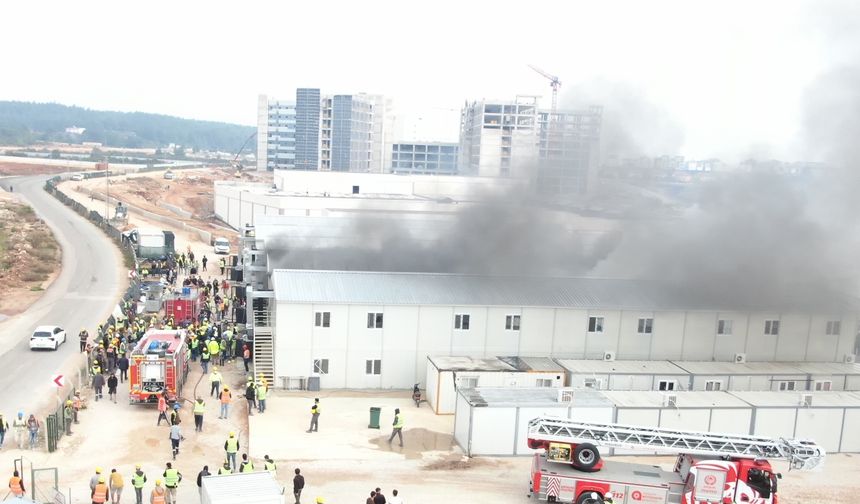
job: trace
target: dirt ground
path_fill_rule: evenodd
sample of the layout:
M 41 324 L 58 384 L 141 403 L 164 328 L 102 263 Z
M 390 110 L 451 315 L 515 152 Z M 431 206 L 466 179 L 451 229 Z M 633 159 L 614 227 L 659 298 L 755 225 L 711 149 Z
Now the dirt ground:
M 49 228 L 37 217 L 32 208 L 18 201 L 13 195 L 0 190 L 0 285 L 4 285 L 0 292 L 0 315 L 9 316 L 21 313 L 41 296 L 44 290 L 58 275 L 61 265 L 61 253 L 60 248 Z
M 22 163 L 8 162 L 2 161 L 0 164 L 0 176 L 24 176 L 40 174 L 46 174 L 63 173 L 69 171 L 69 169 L 64 167 L 49 165 Z

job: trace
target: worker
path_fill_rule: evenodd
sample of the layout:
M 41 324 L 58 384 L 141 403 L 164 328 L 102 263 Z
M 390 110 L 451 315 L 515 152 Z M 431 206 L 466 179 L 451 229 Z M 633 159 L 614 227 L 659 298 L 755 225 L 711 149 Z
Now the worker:
M 195 334 L 191 334 L 191 341 L 189 346 L 191 350 L 191 361 L 196 362 L 197 357 L 199 354 L 199 349 L 200 343 L 198 339 Z
M 210 473 L 208 469 L 208 465 L 204 465 L 203 469 L 198 473 L 197 478 L 197 483 L 200 499 L 203 503 L 202 481 L 204 477 L 210 476 Z
M 74 409 L 72 400 L 67 400 L 64 407 L 63 414 L 66 435 L 72 435 L 71 426 L 74 420 Z
M 614 504 L 614 501 L 611 493 L 607 493 L 603 498 L 603 502 L 609 504 Z
M 237 468 L 236 455 L 240 447 L 239 441 L 236 437 L 235 432 L 230 432 L 229 436 L 224 445 L 227 458 L 234 472 Z
M 261 377 L 261 381 L 257 384 L 256 388 L 257 398 L 256 396 L 258 410 L 260 413 L 264 413 L 266 408 L 266 399 L 267 395 L 268 385 L 265 379 Z
M 275 463 L 268 455 L 264 455 L 264 467 L 266 471 L 270 472 L 273 476 L 273 477 L 277 475 L 276 474 L 277 468 Z
M 225 364 L 228 347 L 227 338 L 222 336 L 220 340 L 219 347 L 219 353 L 218 355 L 219 359 L 219 363 L 222 367 Z
M 13 475 L 10 479 L 8 484 L 10 491 L 14 496 L 19 497 L 23 497 L 26 491 L 23 480 L 20 476 L 18 470 L 13 471 Z
M 208 366 L 211 358 L 210 353 L 206 345 L 203 345 L 201 352 L 201 364 L 204 374 L 208 372 Z
M 145 473 L 143 472 L 140 464 L 136 464 L 135 471 L 132 476 L 132 484 L 134 488 L 135 492 L 136 500 L 136 504 L 143 504 L 142 499 L 143 492 L 142 491 L 145 484 L 147 480 Z
M 239 471 L 240 473 L 253 472 L 255 467 L 248 457 L 247 453 L 243 453 Z
M 86 348 L 89 336 L 88 333 L 84 327 L 82 327 L 80 333 L 79 331 L 80 347 L 80 352 L 84 352 Z
M 181 422 L 180 421 L 179 413 L 180 405 L 178 401 L 173 404 L 173 406 L 170 417 L 170 426 L 177 425 Z
M 218 475 L 231 474 L 232 472 L 229 460 L 225 459 L 224 464 L 220 467 L 218 471 Z
M 39 432 L 41 426 L 40 423 L 36 418 L 34 414 L 31 414 L 27 421 L 27 427 L 29 438 L 29 446 L 31 450 L 34 450 L 36 446 Z
M 177 455 L 179 454 L 179 450 L 180 442 L 183 438 L 178 422 L 171 425 L 169 434 L 169 438 L 171 442 L 173 459 L 175 460 Z
M 253 411 L 256 405 L 256 386 L 253 380 L 253 377 L 249 377 L 246 386 L 245 397 L 248 403 L 248 412 L 249 416 L 253 416 Z
M 120 372 L 120 383 L 124 383 L 125 380 L 128 380 L 128 371 L 130 363 L 126 352 L 123 351 L 120 356 L 117 362 L 117 366 Z
M 23 417 L 24 414 L 23 411 L 19 411 L 15 419 L 13 419 L 13 423 L 12 425 L 14 432 L 18 449 L 23 449 L 26 429 L 26 422 Z
M 250 362 L 251 364 L 252 358 L 251 351 L 248 345 L 244 343 L 243 348 L 243 357 L 245 372 L 249 372 Z
M 100 370 L 93 377 L 92 384 L 94 391 L 95 400 L 97 401 L 103 397 L 102 390 L 105 384 L 105 379 Z M 98 368 L 97 364 L 94 368 Z
M 324 497 L 318 496 L 315 499 L 315 503 L 318 504 L 324 504 L 325 502 L 323 498 Z
M 209 377 L 211 385 L 210 393 L 210 397 L 218 397 L 220 392 L 220 386 L 223 379 L 221 374 L 218 370 L 218 366 L 213 366 Z
M 150 498 L 150 504 L 166 504 L 167 493 L 165 489 L 162 485 L 162 480 L 158 478 L 155 482 L 155 486 L 151 493 Z
M 0 412 L 0 446 L 1 448 L 5 440 L 5 436 L 10 429 L 10 427 L 8 423 Z
M 83 405 L 83 401 L 80 394 L 80 391 L 76 391 L 73 397 L 73 421 L 75 424 L 79 424 L 78 417 L 78 412 L 82 409 Z
M 198 397 L 195 402 L 193 408 L 193 412 L 196 432 L 202 432 L 203 420 L 203 415 L 205 412 L 205 404 L 202 398 Z
M 124 485 L 124 481 L 120 473 L 119 474 L 115 468 L 111 470 L 109 485 L 111 504 L 118 504 L 120 500 Z
M 202 267 L 202 271 L 206 271 L 207 270 L 207 266 L 208 260 L 205 254 L 204 255 L 201 260 Z
M 91 491 L 93 491 L 98 483 L 100 478 L 102 477 L 102 468 L 100 467 L 96 467 L 95 470 L 95 474 L 91 477 L 90 482 L 90 487 Z
M 166 394 L 159 395 L 157 408 L 159 413 L 158 418 L 157 426 L 159 426 L 162 419 L 169 423 L 166 412 L 167 412 L 167 407 Z
M 229 408 L 232 397 L 231 393 L 228 387 L 224 386 L 221 392 L 220 397 L 220 405 L 221 407 L 220 412 L 219 419 L 227 419 L 229 414 Z
M 295 504 L 301 504 L 300 501 L 301 494 L 305 484 L 304 476 L 301 473 L 300 469 L 296 468 L 294 471 L 295 475 L 293 479 L 293 492 L 295 499 Z
M 315 398 L 314 403 L 311 409 L 311 421 L 308 433 L 318 431 L 318 424 L 319 418 L 321 411 L 319 398 Z
M 224 258 L 220 258 L 219 263 L 220 275 L 223 276 L 225 275 L 226 264 L 226 260 Z
M 109 488 L 105 483 L 105 477 L 102 475 L 100 475 L 95 486 L 93 488 L 91 492 L 91 498 L 93 504 L 103 504 L 107 502 L 109 492 Z
M 112 400 L 116 405 L 116 400 L 118 381 L 115 372 L 111 372 L 107 380 L 108 391 L 109 395 L 109 400 Z
M 396 435 L 399 439 L 400 447 L 403 447 L 403 443 L 402 430 L 404 426 L 404 422 L 402 414 L 400 412 L 399 408 L 395 409 L 395 414 L 393 424 L 393 429 L 388 441 L 390 445 Z
M 177 470 L 173 468 L 171 462 L 166 462 L 166 469 L 163 474 L 167 495 L 167 504 L 176 504 L 176 494 L 178 485 L 182 479 L 182 474 Z

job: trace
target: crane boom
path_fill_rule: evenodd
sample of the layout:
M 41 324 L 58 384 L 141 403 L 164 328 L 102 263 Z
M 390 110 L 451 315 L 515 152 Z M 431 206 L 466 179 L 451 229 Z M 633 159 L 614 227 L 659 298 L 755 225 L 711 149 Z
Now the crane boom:
M 557 100 L 558 90 L 561 85 L 560 79 L 556 76 L 550 74 L 539 68 L 529 64 L 528 66 L 536 72 L 550 80 L 552 91 L 552 106 L 551 111 L 554 118 L 557 111 Z
M 806 470 L 814 469 L 822 465 L 825 457 L 825 449 L 811 440 L 805 440 L 778 438 L 774 439 L 760 436 L 724 434 L 621 425 L 609 423 L 590 423 L 550 417 L 539 417 L 529 421 L 528 434 L 529 439 L 566 443 L 588 443 L 615 448 L 678 452 L 696 455 L 747 458 L 776 458 L 788 460 L 792 468 Z

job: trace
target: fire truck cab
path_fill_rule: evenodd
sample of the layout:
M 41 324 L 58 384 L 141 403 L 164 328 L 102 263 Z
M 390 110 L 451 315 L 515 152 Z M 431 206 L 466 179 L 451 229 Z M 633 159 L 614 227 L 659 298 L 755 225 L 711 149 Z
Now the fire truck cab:
M 186 380 L 188 372 L 188 356 L 185 343 L 186 330 L 172 330 L 150 329 L 141 339 L 132 351 L 130 358 L 129 384 L 130 388 L 129 398 L 130 404 L 157 403 L 159 396 L 166 393 L 169 401 L 176 400 Z

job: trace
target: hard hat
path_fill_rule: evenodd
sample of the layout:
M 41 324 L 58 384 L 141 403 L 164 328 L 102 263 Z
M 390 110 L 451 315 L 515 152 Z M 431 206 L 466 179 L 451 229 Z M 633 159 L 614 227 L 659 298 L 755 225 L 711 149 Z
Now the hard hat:
M 175 410 L 179 410 L 180 408 L 180 406 L 178 402 L 173 404 L 175 405 L 173 406 Z
M 161 479 L 157 479 L 155 482 L 156 487 L 157 486 L 161 486 L 162 485 L 162 481 Z
M 104 476 L 100 476 L 98 479 L 98 482 L 101 483 L 105 483 L 105 478 Z
M 83 328 L 82 326 L 81 331 L 85 331 L 86 330 L 84 326 Z
M 223 389 L 224 391 L 228 391 L 230 389 L 226 386 L 224 386 Z
M 102 472 L 102 468 L 100 467 L 96 467 L 95 470 L 96 473 L 99 474 Z
M 136 464 L 135 467 L 135 469 L 141 469 L 141 464 Z
M 324 500 L 322 497 L 318 496 L 317 498 L 316 496 L 315 502 L 318 504 L 324 504 L 325 501 Z
M 217 371 L 218 370 L 217 366 L 213 366 L 212 370 L 215 371 Z
M 66 403 L 67 405 L 71 405 L 72 403 L 72 401 L 71 400 L 67 400 Z
M 229 437 L 235 437 L 235 432 L 230 431 L 232 432 L 229 433 Z

